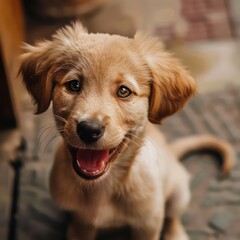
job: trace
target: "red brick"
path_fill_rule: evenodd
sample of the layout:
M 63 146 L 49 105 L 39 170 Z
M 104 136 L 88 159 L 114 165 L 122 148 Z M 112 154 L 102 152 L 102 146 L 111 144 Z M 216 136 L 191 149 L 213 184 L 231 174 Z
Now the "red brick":
M 201 40 L 207 39 L 209 38 L 207 26 L 205 22 L 201 21 L 202 22 L 193 22 L 189 24 L 186 39 L 190 41 Z
M 223 10 L 223 8 L 226 12 L 226 7 L 225 0 L 206 0 L 206 5 L 208 9 L 215 10 Z
M 206 20 L 207 21 L 207 25 L 209 29 L 209 33 L 212 39 L 213 38 L 224 38 L 231 37 L 232 35 L 232 31 L 230 23 L 228 17 L 225 12 L 220 12 L 220 11 L 216 13 L 209 13 Z
M 215 39 L 218 38 L 228 38 L 232 36 L 232 32 L 229 23 L 223 19 L 222 21 L 215 22 L 211 22 L 207 25 L 209 25 L 209 31 L 210 37 Z
M 182 12 L 183 16 L 187 19 L 192 21 L 195 20 L 203 19 L 207 13 L 207 9 L 206 5 L 204 1 L 191 1 L 184 5 L 183 4 Z

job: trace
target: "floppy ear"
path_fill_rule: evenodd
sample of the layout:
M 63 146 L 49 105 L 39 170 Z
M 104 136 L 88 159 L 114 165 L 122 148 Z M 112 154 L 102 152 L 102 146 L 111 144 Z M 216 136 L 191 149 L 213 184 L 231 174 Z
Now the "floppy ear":
M 23 78 L 23 81 L 27 89 L 33 98 L 36 106 L 35 114 L 39 114 L 47 110 L 50 104 L 51 100 L 52 90 L 53 86 L 53 82 L 51 78 L 51 74 L 53 67 L 53 63 L 50 57 L 50 53 L 51 41 L 46 41 L 39 43 L 35 46 L 33 46 L 26 44 L 24 46 L 25 53 L 20 56 L 20 61 L 21 61 L 20 65 L 19 74 L 21 74 Z
M 25 53 L 20 56 L 21 65 L 18 73 L 22 75 L 24 84 L 25 84 L 27 89 L 32 96 L 35 102 L 36 108 L 36 114 L 39 114 L 47 110 L 50 104 L 52 98 L 53 84 L 53 79 L 54 69 L 56 69 L 56 66 L 61 60 L 65 56 L 67 56 L 69 51 L 76 52 L 78 40 L 83 34 L 87 34 L 87 30 L 84 28 L 80 22 L 76 21 L 70 25 L 60 29 L 52 37 L 52 41 L 43 41 L 33 46 L 26 44 L 24 46 Z
M 135 35 L 135 39 L 139 47 L 144 59 L 146 63 L 151 76 L 151 90 L 149 102 L 149 110 L 148 117 L 150 122 L 160 124 L 162 119 L 173 114 L 183 107 L 186 102 L 196 91 L 196 86 L 194 81 L 186 69 L 182 66 L 178 60 L 174 58 L 168 53 L 164 49 L 163 45 L 155 38 L 150 38 L 139 33 Z

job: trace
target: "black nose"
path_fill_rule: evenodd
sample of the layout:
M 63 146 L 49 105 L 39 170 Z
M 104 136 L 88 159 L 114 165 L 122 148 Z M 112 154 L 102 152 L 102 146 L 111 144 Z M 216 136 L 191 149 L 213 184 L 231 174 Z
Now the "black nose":
M 103 136 L 105 128 L 102 123 L 97 120 L 94 120 L 90 121 L 82 121 L 78 123 L 77 128 L 77 133 L 80 138 L 84 143 L 89 144 L 96 142 L 97 140 Z

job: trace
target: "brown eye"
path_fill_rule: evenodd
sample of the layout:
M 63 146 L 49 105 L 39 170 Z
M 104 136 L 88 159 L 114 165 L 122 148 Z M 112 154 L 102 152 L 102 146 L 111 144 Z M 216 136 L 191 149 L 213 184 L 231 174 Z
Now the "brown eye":
M 132 94 L 130 93 L 132 93 L 130 89 L 124 86 L 120 86 L 117 92 L 117 96 L 120 98 L 126 98 Z
M 72 80 L 68 82 L 67 83 L 67 89 L 72 92 L 79 92 L 81 88 L 81 85 L 79 81 L 77 80 Z

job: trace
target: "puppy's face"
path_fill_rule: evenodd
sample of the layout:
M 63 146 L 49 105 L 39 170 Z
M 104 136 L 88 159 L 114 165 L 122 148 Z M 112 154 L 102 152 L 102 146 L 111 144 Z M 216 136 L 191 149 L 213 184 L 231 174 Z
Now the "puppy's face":
M 22 65 L 20 70 L 27 88 L 37 103 L 37 114 L 46 111 L 52 99 L 54 114 L 58 129 L 62 135 L 72 159 L 74 170 L 84 179 L 95 179 L 107 174 L 115 163 L 130 166 L 132 162 L 126 157 L 140 147 L 140 138 L 148 120 L 154 123 L 160 123 L 162 118 L 172 114 L 182 107 L 186 101 L 195 92 L 195 86 L 192 79 L 176 60 L 172 58 L 163 50 L 162 46 L 157 40 L 138 35 L 133 39 L 105 34 L 88 34 L 79 23 L 71 27 L 67 27 L 57 32 L 52 41 L 43 42 L 34 47 L 30 45 L 26 47 L 27 52 L 22 55 Z
M 137 143 L 136 136 L 143 130 L 147 120 L 148 112 L 148 99 L 150 90 L 150 86 L 148 80 L 149 76 L 135 62 L 131 61 L 131 53 L 128 49 L 126 43 L 124 44 L 115 37 L 93 35 L 94 36 L 88 36 L 82 41 L 91 42 L 82 48 L 83 42 L 79 41 L 79 46 L 78 50 L 81 55 L 66 72 L 64 68 L 59 67 L 59 75 L 56 74 L 53 93 L 53 110 L 57 125 L 66 143 L 74 161 L 74 169 L 83 177 L 92 179 L 97 178 L 107 171 L 109 167 L 124 150 L 131 140 Z

